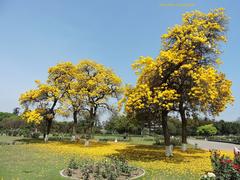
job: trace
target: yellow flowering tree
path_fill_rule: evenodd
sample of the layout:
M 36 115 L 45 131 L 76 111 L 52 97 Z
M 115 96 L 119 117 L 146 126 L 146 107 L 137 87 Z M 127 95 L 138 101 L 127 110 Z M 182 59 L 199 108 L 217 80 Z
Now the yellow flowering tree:
M 76 81 L 77 72 L 76 69 L 76 65 L 75 65 L 71 62 L 62 62 L 50 68 L 49 69 L 48 73 L 49 71 L 48 83 L 58 88 L 62 95 L 62 96 L 59 100 L 59 107 L 57 111 L 57 113 L 63 116 L 72 116 L 73 118 L 73 133 L 72 131 L 73 136 L 73 140 L 75 140 L 76 131 L 78 119 L 78 116 L 82 108 L 82 97 L 79 90 L 78 89 L 81 85 L 81 83 Z
M 76 86 L 73 85 L 74 89 L 70 93 L 73 95 L 81 96 L 81 100 L 80 104 L 82 104 L 80 109 L 88 113 L 87 124 L 87 137 L 92 134 L 94 126 L 96 125 L 97 121 L 96 119 L 98 111 L 101 109 L 105 109 L 112 110 L 112 108 L 109 102 L 110 98 L 116 98 L 122 93 L 121 80 L 112 70 L 108 68 L 103 65 L 90 60 L 81 60 L 76 66 L 77 75 L 76 76 Z
M 182 138 L 183 150 L 186 150 L 187 139 L 186 128 L 187 124 L 186 117 L 186 111 L 191 111 L 195 109 L 195 106 L 190 106 L 192 108 L 189 108 L 189 103 L 192 104 L 191 91 L 194 86 L 198 86 L 196 81 L 194 81 L 193 76 L 199 73 L 199 68 L 208 69 L 210 65 L 214 70 L 214 66 L 220 61 L 217 58 L 220 53 L 219 46 L 219 42 L 226 42 L 226 38 L 225 35 L 227 18 L 224 13 L 224 9 L 221 8 L 213 10 L 206 14 L 198 11 L 183 14 L 183 22 L 181 25 L 177 25 L 170 29 L 169 29 L 168 33 L 162 36 L 162 41 L 163 47 L 158 58 L 161 59 L 163 68 L 161 70 L 164 75 L 160 74 L 153 82 L 153 84 L 158 85 L 166 82 L 168 86 L 176 90 L 179 95 L 179 98 L 177 104 L 177 109 L 180 113 L 182 121 Z M 230 86 L 227 87 L 230 95 L 225 98 L 229 99 L 223 102 L 224 106 L 232 100 Z M 204 85 L 212 83 L 213 84 L 217 82 L 211 82 L 210 77 L 205 83 L 201 82 Z M 160 76 L 162 76 L 161 80 L 155 80 Z M 200 96 L 197 97 L 200 99 L 194 99 L 200 101 L 202 100 Z M 210 86 L 209 89 L 205 86 L 206 90 L 210 90 Z M 198 110 L 204 110 L 202 107 Z M 206 104 L 211 102 L 205 101 Z M 217 72 L 215 72 L 215 76 L 217 76 Z M 203 104 L 199 102 L 197 103 L 203 105 Z M 216 113 L 222 112 L 220 110 Z M 206 112 L 206 110 L 201 112 Z
M 22 94 L 19 99 L 20 103 L 24 108 L 24 112 L 22 116 L 29 122 L 33 122 L 38 124 L 42 121 L 45 121 L 46 125 L 44 136 L 45 141 L 48 141 L 48 135 L 50 132 L 51 126 L 56 113 L 59 113 L 60 108 L 59 107 L 59 103 L 66 93 L 69 88 L 69 83 L 73 76 L 73 71 L 70 70 L 73 66 L 71 62 L 66 62 L 64 63 L 60 63 L 55 66 L 49 68 L 48 72 L 48 76 L 47 80 L 45 84 L 40 83 L 40 81 L 36 81 L 37 85 L 37 89 L 30 90 Z
M 170 87 L 167 83 L 163 83 L 159 86 L 155 86 L 155 82 L 156 74 L 158 78 L 159 73 L 163 72 L 161 68 L 163 68 L 163 62 L 159 59 L 155 60 L 150 57 L 142 57 L 132 65 L 138 77 L 137 83 L 135 87 L 131 88 L 126 88 L 125 95 L 120 103 L 125 103 L 125 109 L 128 113 L 132 113 L 137 112 L 141 110 L 150 110 L 155 122 L 157 120 L 162 122 L 162 126 L 163 130 L 164 140 L 166 148 L 166 156 L 171 156 L 170 136 L 167 121 L 169 112 L 173 109 L 178 99 L 179 95 L 176 90 Z M 164 78 L 165 74 L 159 75 Z
M 59 110 L 59 114 L 64 115 L 62 116 L 67 116 L 71 115 L 73 118 L 72 140 L 75 141 L 77 132 L 76 133 L 77 125 L 78 121 L 80 116 L 83 116 L 85 108 L 84 105 L 84 101 L 83 96 L 81 93 L 81 91 L 78 91 L 79 86 L 78 82 L 75 81 L 75 80 L 70 83 L 70 87 L 67 91 L 63 98 L 60 101 L 61 107 Z
M 211 11 L 207 14 L 197 11 L 187 13 L 183 15 L 183 23 L 168 30 L 168 33 L 162 36 L 162 48 L 159 55 L 156 59 L 149 57 L 141 57 L 133 66 L 138 76 L 137 84 L 134 88 L 126 90 L 124 101 L 126 105 L 126 111 L 133 112 L 139 109 L 148 108 L 153 112 L 157 114 L 161 114 L 159 117 L 161 118 L 165 142 L 167 156 L 172 155 L 170 145 L 170 141 L 167 120 L 169 112 L 174 111 L 180 111 L 182 122 L 182 143 L 186 145 L 186 111 L 195 110 L 200 110 L 205 113 L 207 109 L 203 107 L 211 107 L 215 114 L 221 112 L 232 99 L 231 94 L 229 81 L 217 72 L 213 72 L 213 76 L 218 76 L 222 77 L 222 81 L 211 81 L 212 79 L 206 79 L 206 81 L 196 81 L 198 80 L 194 77 L 201 76 L 201 69 L 209 69 L 210 67 L 214 69 L 217 61 L 217 57 L 220 53 L 219 46 L 219 42 L 226 41 L 225 32 L 226 28 L 225 26 L 227 19 L 222 8 Z M 217 92 L 212 92 L 210 96 L 214 93 L 218 95 L 214 97 L 214 101 L 203 101 L 203 96 L 207 96 L 207 94 L 199 94 L 193 98 L 194 93 L 191 92 L 198 86 L 205 87 L 206 91 L 210 91 L 212 87 L 222 86 L 226 89 L 224 93 L 221 89 Z M 222 99 L 221 103 L 217 102 L 217 98 Z M 223 81 L 225 82 L 220 85 L 218 84 Z M 213 90 L 218 91 L 215 87 Z M 224 98 L 223 94 L 225 94 L 225 100 Z
M 37 88 L 32 90 L 30 90 L 22 94 L 21 95 L 19 99 L 20 103 L 23 107 L 24 111 L 22 115 L 25 120 L 26 118 L 26 122 L 39 124 L 41 121 L 45 121 L 46 125 L 44 136 L 45 141 L 48 141 L 48 134 L 50 133 L 51 125 L 56 113 L 57 102 L 58 102 L 60 95 L 60 91 L 55 87 L 48 84 L 41 84 L 38 80 L 37 83 Z
M 97 112 L 101 109 L 107 109 L 111 110 L 112 108 L 109 102 L 110 98 L 116 98 L 122 93 L 121 80 L 112 70 L 102 65 L 90 60 L 84 60 L 75 65 L 70 62 L 63 62 L 49 68 L 48 73 L 48 78 L 45 85 L 37 81 L 38 89 L 31 90 L 21 95 L 20 100 L 21 105 L 25 108 L 23 115 L 28 122 L 32 122 L 39 123 L 45 119 L 47 126 L 45 134 L 46 134 L 46 140 L 50 131 L 51 125 L 56 113 L 66 116 L 72 115 L 74 121 L 73 130 L 73 135 L 76 136 L 76 128 L 79 115 L 88 113 L 89 118 L 87 118 L 88 130 L 88 135 L 92 133 L 93 128 L 96 123 Z
M 195 103 L 190 95 L 192 95 L 191 91 L 201 83 L 205 87 L 205 91 L 211 92 L 211 96 L 218 95 L 219 99 L 221 99 L 221 92 L 217 92 L 217 89 L 210 89 L 214 86 L 217 86 L 217 82 L 212 80 L 210 76 L 219 76 L 218 72 L 215 69 L 215 65 L 217 65 L 219 61 L 218 57 L 220 53 L 219 46 L 219 42 L 226 42 L 226 38 L 225 34 L 226 30 L 227 18 L 224 13 L 224 8 L 220 8 L 211 11 L 207 14 L 197 11 L 190 12 L 183 15 L 183 21 L 181 25 L 177 25 L 170 29 L 169 29 L 168 33 L 162 36 L 163 45 L 163 49 L 160 54 L 160 58 L 169 63 L 165 63 L 166 69 L 168 72 L 167 77 L 161 78 L 165 81 L 168 81 L 168 85 L 176 89 L 179 96 L 178 110 L 181 116 L 182 122 L 182 138 L 183 150 L 186 150 L 187 138 L 186 129 L 187 123 L 186 116 L 186 112 L 192 111 L 196 108 L 196 104 L 201 105 L 201 108 L 197 108 L 203 112 L 210 111 L 202 106 L 210 106 L 217 103 L 216 98 L 210 102 L 208 101 L 203 101 L 203 96 L 209 100 L 206 96 L 210 94 L 198 94 L 197 99 L 195 96 Z M 224 107 L 232 101 L 231 91 L 229 83 L 227 83 L 228 95 L 222 102 L 222 107 Z M 203 81 L 197 81 L 193 76 L 201 76 L 201 69 L 206 71 L 206 76 L 210 75 Z M 225 109 L 223 108 L 217 108 L 213 114 L 217 114 Z M 210 74 L 207 74 L 208 70 Z

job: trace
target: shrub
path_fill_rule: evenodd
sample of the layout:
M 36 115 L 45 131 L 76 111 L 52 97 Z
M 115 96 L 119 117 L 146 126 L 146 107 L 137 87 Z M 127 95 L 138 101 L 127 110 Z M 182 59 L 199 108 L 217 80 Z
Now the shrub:
M 109 137 L 107 138 L 99 138 L 98 140 L 102 142 L 115 141 L 116 138 L 113 138 Z M 126 139 L 120 138 L 120 136 L 117 140 L 120 142 L 128 142 L 132 140 L 130 138 Z
M 181 139 L 178 137 L 174 137 L 173 135 L 170 139 L 171 144 L 175 146 L 179 146 L 183 143 L 181 143 Z
M 31 132 L 30 129 L 24 128 L 25 129 L 20 129 L 19 132 L 19 136 L 30 137 L 31 136 Z
M 69 163 L 68 168 L 71 169 L 78 169 L 78 165 L 76 161 L 74 161 L 76 160 L 72 158 Z
M 223 142 L 229 143 L 240 144 L 240 137 L 238 136 L 211 136 L 213 137 L 209 137 L 208 140 L 212 141 Z
M 159 135 L 156 135 L 155 133 L 154 137 L 154 141 L 155 141 L 154 145 L 164 145 L 164 140 L 163 136 Z M 172 136 L 170 139 L 170 143 L 174 146 L 178 146 L 181 145 L 181 139 L 178 137 Z
M 40 133 L 36 132 L 35 132 L 31 134 L 31 137 L 35 139 L 38 139 L 40 135 Z
M 163 143 L 163 137 L 161 135 L 155 134 L 154 133 L 154 137 L 155 145 L 162 145 Z
M 110 158 L 110 162 L 114 165 L 115 165 L 116 168 L 118 172 L 122 172 L 127 174 L 131 174 L 130 173 L 132 169 L 133 168 L 129 166 L 127 162 L 124 158 L 120 157 L 111 156 Z

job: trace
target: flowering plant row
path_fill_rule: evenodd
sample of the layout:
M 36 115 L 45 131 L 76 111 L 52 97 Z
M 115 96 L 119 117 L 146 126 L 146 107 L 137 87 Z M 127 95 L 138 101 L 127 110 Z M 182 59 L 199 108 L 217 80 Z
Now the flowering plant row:
M 203 178 L 200 178 L 205 180 L 208 179 L 217 179 L 221 180 L 224 179 L 235 180 L 240 179 L 240 156 L 235 154 L 235 157 L 232 159 L 224 155 L 221 155 L 219 151 L 215 150 L 211 151 L 211 161 L 213 169 L 213 173 L 208 173 L 201 177 Z

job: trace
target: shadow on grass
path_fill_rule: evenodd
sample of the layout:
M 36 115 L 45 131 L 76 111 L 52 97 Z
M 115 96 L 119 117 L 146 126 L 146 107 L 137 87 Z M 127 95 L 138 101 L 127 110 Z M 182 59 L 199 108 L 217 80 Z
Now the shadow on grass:
M 25 139 L 19 139 L 15 140 L 15 142 L 19 142 L 27 144 L 32 143 L 43 143 L 44 141 L 40 139 L 29 139 L 23 138 Z
M 188 161 L 186 157 L 191 158 L 200 159 L 203 157 L 195 154 L 205 152 L 204 150 L 194 149 L 189 150 L 186 152 L 181 152 L 180 148 L 175 148 L 173 154 L 174 152 L 174 156 L 172 157 L 165 157 L 165 150 L 163 146 L 159 146 L 143 145 L 136 145 L 134 146 L 129 146 L 125 149 L 117 150 L 119 152 L 111 155 L 111 156 L 122 157 L 128 160 L 135 161 L 147 162 L 158 161 L 162 161 L 172 163 L 180 163 L 184 161 Z
M 99 147 L 108 146 L 112 145 L 106 142 L 98 142 L 94 140 L 90 140 L 89 142 L 89 146 L 84 146 L 85 142 L 85 140 L 83 139 L 79 140 L 74 142 L 75 141 L 68 141 L 70 140 L 66 141 L 68 140 L 62 141 L 54 141 L 60 143 L 62 145 L 78 145 L 86 147 L 86 148 L 91 147 Z

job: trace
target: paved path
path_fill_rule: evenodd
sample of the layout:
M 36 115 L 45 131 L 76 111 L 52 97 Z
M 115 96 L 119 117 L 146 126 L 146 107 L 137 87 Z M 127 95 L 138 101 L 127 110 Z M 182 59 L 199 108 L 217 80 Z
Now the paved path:
M 195 139 L 188 139 L 188 143 L 191 144 L 195 145 L 193 144 L 197 143 L 199 148 L 205 149 L 207 150 L 211 149 L 226 150 L 232 150 L 233 152 L 234 147 L 236 147 L 240 148 L 240 145 L 232 144 L 228 143 L 216 142 L 201 140 Z

